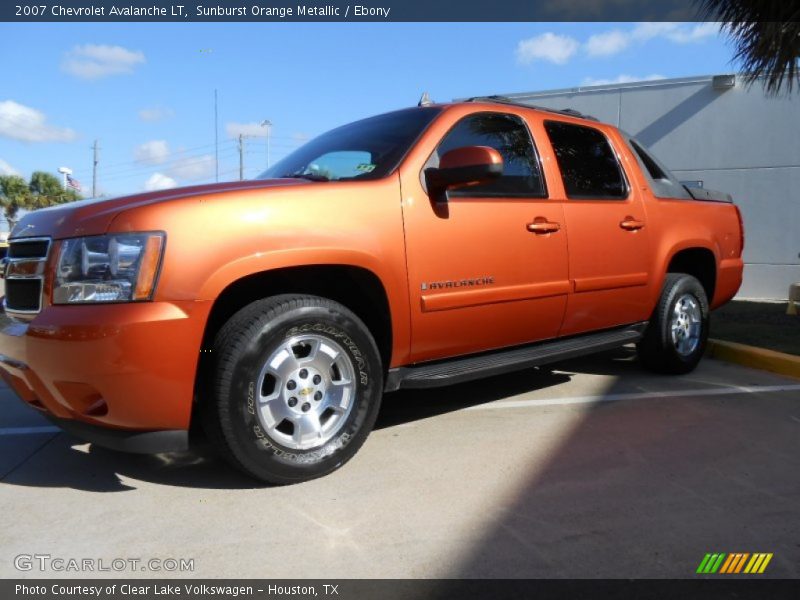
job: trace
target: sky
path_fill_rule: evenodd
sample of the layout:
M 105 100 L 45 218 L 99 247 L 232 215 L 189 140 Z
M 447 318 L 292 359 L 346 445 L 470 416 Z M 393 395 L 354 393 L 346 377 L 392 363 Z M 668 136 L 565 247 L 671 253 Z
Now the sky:
M 273 163 L 311 137 L 352 120 L 415 104 L 424 90 L 437 102 L 470 96 L 535 91 L 597 84 L 733 72 L 732 49 L 714 24 L 672 23 L 374 23 L 64 24 L 0 24 L 0 174 L 17 173 L 27 178 L 35 169 L 56 172 L 62 166 L 71 168 L 86 197 L 91 196 L 93 142 L 99 140 L 98 195 L 111 196 L 215 180 L 214 89 L 218 92 L 219 180 L 239 179 L 237 136 L 244 133 L 244 178 L 259 174 L 267 165 L 266 120 L 270 122 L 270 159 Z

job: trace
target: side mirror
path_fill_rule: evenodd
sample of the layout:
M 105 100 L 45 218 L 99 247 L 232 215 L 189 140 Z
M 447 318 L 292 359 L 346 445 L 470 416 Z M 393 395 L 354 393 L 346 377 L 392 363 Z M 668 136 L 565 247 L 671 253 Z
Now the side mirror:
M 438 168 L 429 168 L 425 170 L 425 178 L 429 194 L 439 200 L 446 190 L 457 186 L 476 185 L 490 182 L 503 174 L 503 159 L 498 151 L 488 146 L 468 146 L 451 150 L 442 156 Z

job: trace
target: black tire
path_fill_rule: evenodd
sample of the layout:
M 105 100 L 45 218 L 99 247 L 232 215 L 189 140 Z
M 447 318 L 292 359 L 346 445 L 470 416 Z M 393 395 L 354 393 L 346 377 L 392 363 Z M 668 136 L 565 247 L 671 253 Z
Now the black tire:
M 637 346 L 637 350 L 640 361 L 647 369 L 664 374 L 685 374 L 695 369 L 705 351 L 708 337 L 710 314 L 708 300 L 702 284 L 693 276 L 679 273 L 670 273 L 666 276 L 660 298 L 644 336 Z M 672 319 L 677 303 L 688 295 L 695 300 L 699 306 L 700 316 L 700 327 L 698 344 L 688 353 L 679 352 L 671 332 Z
M 339 468 L 355 454 L 371 431 L 379 410 L 383 387 L 383 373 L 379 352 L 372 336 L 361 320 L 343 305 L 321 297 L 301 295 L 279 295 L 254 302 L 233 315 L 216 336 L 212 349 L 200 407 L 204 428 L 210 440 L 226 460 L 250 476 L 271 484 L 292 484 L 323 476 Z M 319 447 L 300 449 L 283 445 L 271 436 L 256 414 L 255 386 L 267 360 L 275 350 L 292 337 L 307 334 L 334 341 L 345 353 L 353 369 L 354 393 L 350 409 L 335 436 Z

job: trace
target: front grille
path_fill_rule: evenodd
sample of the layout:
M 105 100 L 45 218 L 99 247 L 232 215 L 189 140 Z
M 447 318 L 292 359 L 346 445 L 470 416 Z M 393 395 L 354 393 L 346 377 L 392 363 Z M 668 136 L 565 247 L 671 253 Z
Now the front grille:
M 8 252 L 8 258 L 43 258 L 47 256 L 49 244 L 49 240 L 43 240 L 38 239 L 34 240 L 20 240 L 11 242 Z
M 13 316 L 26 317 L 30 318 L 41 310 L 43 285 L 44 281 L 44 270 L 50 246 L 50 240 L 46 238 L 29 238 L 31 239 L 10 240 L 4 275 L 5 279 L 5 294 L 4 305 L 6 312 Z
M 40 302 L 42 287 L 42 281 L 39 279 L 12 279 L 6 281 L 6 310 L 13 311 L 38 312 L 40 309 Z

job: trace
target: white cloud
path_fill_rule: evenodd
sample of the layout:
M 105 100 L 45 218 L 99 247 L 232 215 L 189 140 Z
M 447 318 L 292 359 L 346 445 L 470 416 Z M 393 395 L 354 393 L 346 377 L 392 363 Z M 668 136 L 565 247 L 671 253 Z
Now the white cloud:
M 670 41 L 681 44 L 698 42 L 718 34 L 720 30 L 720 24 L 711 22 L 696 24 L 691 27 L 681 23 L 667 22 L 645 22 L 637 24 L 631 32 L 632 38 L 639 41 L 645 41 L 659 37 L 664 38 Z
M 153 122 L 169 118 L 173 116 L 174 112 L 172 109 L 159 107 L 153 107 L 149 108 L 145 108 L 138 111 L 139 118 L 143 121 L 148 122 Z
M 653 81 L 666 78 L 664 76 L 657 74 L 653 74 L 643 77 L 630 76 L 626 74 L 622 74 L 614 78 L 608 79 L 587 77 L 582 82 L 581 86 L 595 86 L 636 82 L 645 81 Z
M 0 136 L 26 142 L 60 142 L 71 141 L 77 136 L 72 129 L 59 127 L 48 124 L 46 116 L 40 111 L 10 100 L 0 101 Z
M 226 124 L 226 132 L 229 137 L 237 137 L 240 135 L 247 137 L 266 137 L 268 129 L 267 125 L 266 127 L 257 122 L 243 123 L 231 122 Z
M 585 50 L 590 57 L 609 56 L 620 52 L 629 46 L 631 40 L 628 34 L 619 30 L 613 30 L 608 32 L 592 35 L 585 44 Z
M 646 41 L 658 37 L 664 37 L 674 32 L 680 25 L 672 22 L 643 22 L 638 24 L 631 30 L 630 34 L 632 38 L 638 41 Z
M 178 159 L 168 170 L 168 174 L 182 179 L 195 180 L 203 179 L 211 176 L 214 172 L 215 164 L 214 157 L 209 154 L 199 156 Z
M 134 149 L 134 157 L 137 162 L 154 165 L 161 164 L 165 162 L 168 158 L 170 153 L 168 143 L 164 140 L 154 140 L 141 144 Z
M 120 46 L 86 44 L 73 47 L 65 56 L 61 66 L 62 70 L 70 74 L 83 79 L 96 79 L 112 75 L 132 73 L 136 66 L 145 62 L 144 52 L 129 50 Z
M 537 60 L 542 60 L 558 64 L 565 64 L 578 50 L 580 46 L 579 42 L 572 37 L 559 35 L 549 32 L 518 42 L 516 53 L 517 61 L 521 64 L 529 64 Z
M 10 165 L 9 163 L 2 159 L 0 159 L 0 175 L 19 175 L 19 172 Z
M 673 42 L 682 44 L 698 42 L 718 34 L 720 30 L 719 24 L 715 23 L 701 23 L 689 28 L 679 28 L 665 36 Z
M 658 38 L 679 44 L 697 43 L 718 34 L 720 27 L 719 23 L 702 23 L 691 26 L 682 23 L 666 22 L 644 22 L 638 24 L 630 30 L 626 31 L 617 29 L 593 35 L 588 39 L 583 48 L 589 57 L 596 57 L 611 56 L 624 50 L 634 43 L 642 44 Z
M 176 180 L 166 175 L 157 172 L 152 175 L 145 181 L 144 186 L 145 191 L 154 191 L 163 190 L 175 187 L 178 185 Z

